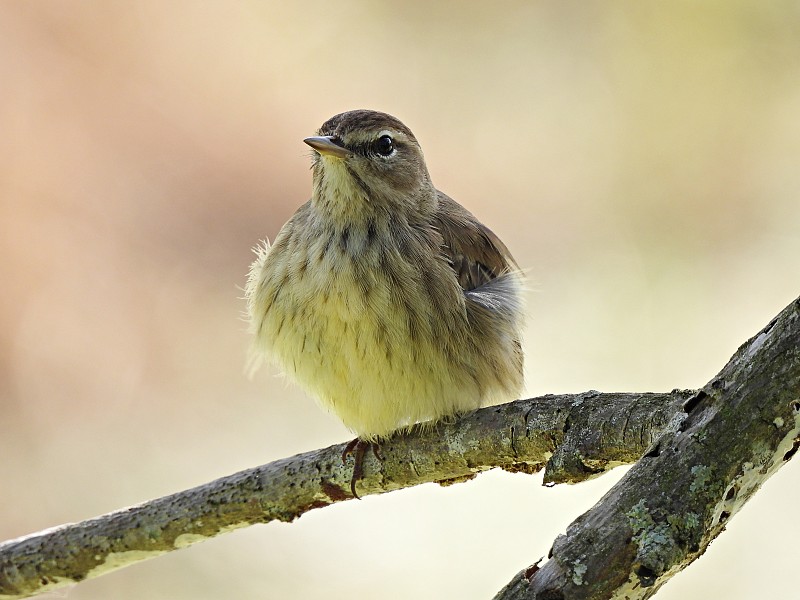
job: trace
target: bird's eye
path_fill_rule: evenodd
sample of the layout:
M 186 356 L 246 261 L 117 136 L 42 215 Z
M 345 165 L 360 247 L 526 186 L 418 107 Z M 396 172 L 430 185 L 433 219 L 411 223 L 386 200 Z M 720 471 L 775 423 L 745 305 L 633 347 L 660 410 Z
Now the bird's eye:
M 374 142 L 373 143 L 373 150 L 378 154 L 385 157 L 390 155 L 395 151 L 394 142 L 391 136 L 387 135 L 383 135 Z

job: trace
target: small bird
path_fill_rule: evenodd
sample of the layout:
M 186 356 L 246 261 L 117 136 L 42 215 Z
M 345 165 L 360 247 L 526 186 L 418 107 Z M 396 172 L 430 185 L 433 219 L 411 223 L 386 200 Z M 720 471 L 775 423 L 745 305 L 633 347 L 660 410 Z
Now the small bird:
M 377 444 L 395 432 L 421 422 L 432 423 L 474 410 L 482 404 L 515 400 L 523 386 L 523 358 L 520 336 L 523 323 L 522 275 L 504 242 L 463 207 L 433 186 L 417 138 L 400 120 L 383 112 L 356 110 L 334 116 L 323 124 L 315 136 L 304 140 L 313 150 L 313 193 L 282 228 L 273 242 L 259 246 L 247 280 L 246 297 L 256 356 L 271 359 L 359 437 L 351 443 Z M 350 487 L 355 495 L 356 473 Z

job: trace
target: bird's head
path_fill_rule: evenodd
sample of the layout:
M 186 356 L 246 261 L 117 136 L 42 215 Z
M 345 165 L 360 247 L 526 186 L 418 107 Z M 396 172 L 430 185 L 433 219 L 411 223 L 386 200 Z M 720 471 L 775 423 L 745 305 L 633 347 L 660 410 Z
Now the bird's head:
M 303 140 L 315 150 L 313 160 L 314 202 L 329 205 L 330 209 L 361 212 L 375 210 L 392 210 L 407 206 L 419 209 L 435 202 L 436 193 L 429 176 L 422 151 L 413 133 L 399 120 L 388 114 L 367 110 L 356 110 L 337 115 L 325 122 L 315 136 Z

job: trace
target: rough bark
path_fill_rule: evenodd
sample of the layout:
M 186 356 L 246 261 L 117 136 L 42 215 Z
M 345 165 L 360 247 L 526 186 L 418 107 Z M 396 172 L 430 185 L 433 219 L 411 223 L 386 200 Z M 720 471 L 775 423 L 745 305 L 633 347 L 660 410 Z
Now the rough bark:
M 741 346 L 732 359 L 712 381 L 692 396 L 634 467 L 594 507 L 571 524 L 565 535 L 557 537 L 546 563 L 523 570 L 496 596 L 496 600 L 544 599 L 641 599 L 651 597 L 668 579 L 697 559 L 762 483 L 793 457 L 800 444 L 800 299 L 795 301 L 753 338 Z
M 554 544 L 551 560 L 541 567 L 529 567 L 500 592 L 497 598 L 587 598 L 648 597 L 673 574 L 697 557 L 759 485 L 793 454 L 798 445 L 800 301 L 795 302 L 738 352 L 717 378 L 700 391 L 676 391 L 666 394 L 605 394 L 594 391 L 576 395 L 546 396 L 483 409 L 452 423 L 414 430 L 382 444 L 380 455 L 366 454 L 359 495 L 382 493 L 427 482 L 457 483 L 493 467 L 533 473 L 545 467 L 545 483 L 575 482 L 596 476 L 617 465 L 642 460 L 594 509 L 578 519 Z M 25 597 L 67 585 L 249 525 L 274 520 L 291 521 L 307 511 L 352 498 L 349 491 L 353 460 L 342 463 L 343 444 L 288 458 L 222 478 L 211 483 L 76 524 L 68 524 L 0 544 L 0 599 Z
M 77 582 L 249 525 L 277 520 L 290 522 L 309 510 L 352 498 L 349 490 L 353 459 L 342 462 L 343 443 L 246 470 L 201 486 L 75 524 L 69 524 L 0 544 L 0 598 L 20 598 Z M 478 473 L 495 467 L 533 473 L 545 467 L 549 481 L 580 481 L 618 465 L 635 461 L 692 392 L 684 390 L 666 394 L 601 394 L 596 392 L 574 395 L 546 396 L 482 409 L 458 421 L 397 436 L 380 446 L 380 460 L 370 452 L 365 457 L 363 479 L 357 484 L 360 497 L 431 482 L 447 485 L 473 478 Z

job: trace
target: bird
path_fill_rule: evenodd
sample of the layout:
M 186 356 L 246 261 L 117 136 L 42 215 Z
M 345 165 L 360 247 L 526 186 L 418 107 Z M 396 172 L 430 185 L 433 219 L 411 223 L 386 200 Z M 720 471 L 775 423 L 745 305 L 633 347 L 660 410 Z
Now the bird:
M 504 242 L 470 212 L 433 185 L 420 144 L 410 129 L 394 116 L 373 110 L 353 110 L 331 117 L 305 143 L 312 148 L 312 195 L 281 228 L 274 241 L 258 244 L 245 289 L 254 363 L 272 361 L 358 436 L 348 446 L 342 459 L 355 447 L 357 452 L 351 488 L 354 497 L 365 445 L 376 446 L 397 432 L 452 419 L 482 406 L 515 400 L 523 388 L 523 274 Z

